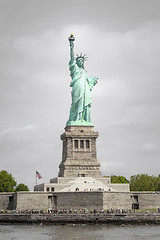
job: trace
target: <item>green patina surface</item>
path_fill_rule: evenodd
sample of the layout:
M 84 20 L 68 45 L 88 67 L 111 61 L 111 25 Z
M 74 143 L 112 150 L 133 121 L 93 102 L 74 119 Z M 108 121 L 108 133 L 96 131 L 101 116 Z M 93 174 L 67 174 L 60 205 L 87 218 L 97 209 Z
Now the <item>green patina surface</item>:
M 72 101 L 70 111 L 69 119 L 66 124 L 66 126 L 72 125 L 93 126 L 90 115 L 92 99 L 91 96 L 91 92 L 94 86 L 96 85 L 98 78 L 94 76 L 90 77 L 88 76 L 87 72 L 84 68 L 84 66 L 85 56 L 80 55 L 76 59 L 74 56 L 74 45 L 73 41 L 75 40 L 72 34 L 69 39 L 70 45 L 70 56 L 71 58 L 69 64 L 70 75 L 72 79 L 71 84 L 70 82 L 70 87 L 72 87 L 72 93 L 71 91 Z

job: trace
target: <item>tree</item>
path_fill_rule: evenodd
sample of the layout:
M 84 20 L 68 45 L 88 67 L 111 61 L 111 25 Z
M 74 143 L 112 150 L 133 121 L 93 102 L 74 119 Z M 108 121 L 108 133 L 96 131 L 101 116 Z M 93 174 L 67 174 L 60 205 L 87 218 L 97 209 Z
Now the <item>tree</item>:
M 156 190 L 155 188 L 156 191 L 160 191 L 160 175 L 158 175 L 157 179 Z
M 151 176 L 147 174 L 138 174 L 130 177 L 130 182 L 126 177 L 122 176 L 111 175 L 111 183 L 129 183 L 130 185 L 130 190 L 133 191 L 160 191 L 160 175 L 158 176 Z M 103 176 L 106 177 L 110 177 L 108 176 Z
M 123 176 L 121 176 L 111 175 L 111 183 L 129 183 L 129 179 L 128 181 L 127 178 Z
M 14 192 L 15 187 L 17 183 L 16 182 L 14 178 L 13 178 L 11 173 L 10 175 L 7 171 L 3 170 L 0 172 L 0 192 Z
M 133 191 L 159 191 L 160 189 L 159 190 L 160 184 L 160 176 L 156 177 L 157 176 L 150 176 L 147 174 L 139 174 L 131 176 L 130 181 L 130 190 Z
M 28 186 L 22 183 L 18 184 L 19 185 L 15 188 L 15 192 L 24 191 L 29 191 Z

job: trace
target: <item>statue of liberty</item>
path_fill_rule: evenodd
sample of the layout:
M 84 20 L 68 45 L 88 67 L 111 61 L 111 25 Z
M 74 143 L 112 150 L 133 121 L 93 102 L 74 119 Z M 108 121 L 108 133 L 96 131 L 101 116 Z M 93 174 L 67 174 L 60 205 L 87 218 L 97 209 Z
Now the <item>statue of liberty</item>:
M 88 77 L 87 71 L 84 68 L 84 62 L 86 59 L 85 54 L 83 57 L 82 53 L 79 57 L 78 54 L 76 58 L 75 59 L 74 52 L 74 43 L 73 43 L 75 39 L 72 33 L 69 38 L 70 46 L 70 60 L 69 65 L 70 75 L 72 79 L 71 84 L 70 82 L 70 87 L 72 87 L 72 93 L 71 91 L 72 99 L 72 103 L 70 108 L 70 112 L 69 119 L 66 125 L 66 126 L 73 125 L 93 125 L 91 122 L 90 114 L 91 106 L 91 93 L 92 89 L 97 82 L 98 78 L 93 76 L 94 77 Z

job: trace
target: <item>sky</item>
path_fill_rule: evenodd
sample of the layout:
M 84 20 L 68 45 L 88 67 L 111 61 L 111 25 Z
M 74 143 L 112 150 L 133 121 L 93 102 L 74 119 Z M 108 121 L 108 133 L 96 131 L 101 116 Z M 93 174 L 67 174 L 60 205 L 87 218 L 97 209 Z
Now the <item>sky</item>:
M 129 179 L 132 175 L 144 173 L 157 176 L 160 172 L 160 37 L 160 0 L 153 0 L 41 0 L 0 0 L 0 170 L 7 170 L 16 179 L 17 183 L 25 183 L 31 191 L 36 182 L 36 169 L 42 175 L 42 179 L 38 180 L 38 184 L 49 181 L 52 177 L 57 177 L 62 156 L 62 143 L 59 136 L 64 132 L 65 125 L 68 119 L 71 102 L 70 76 L 68 67 L 69 57 L 69 46 L 68 37 L 72 32 L 75 36 L 75 54 L 87 54 L 88 59 L 85 63 L 85 68 L 90 76 L 98 76 L 98 83 L 92 91 L 92 100 L 91 117 L 94 128 L 99 134 L 97 141 L 97 153 L 103 176 L 122 175 Z

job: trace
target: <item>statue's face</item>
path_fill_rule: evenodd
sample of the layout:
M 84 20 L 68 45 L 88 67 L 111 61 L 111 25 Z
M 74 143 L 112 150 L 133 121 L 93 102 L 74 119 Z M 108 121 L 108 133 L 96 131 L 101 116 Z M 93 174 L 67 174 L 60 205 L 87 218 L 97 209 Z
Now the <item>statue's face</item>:
M 79 67 L 82 68 L 84 67 L 84 59 L 82 58 L 78 58 L 76 62 Z

